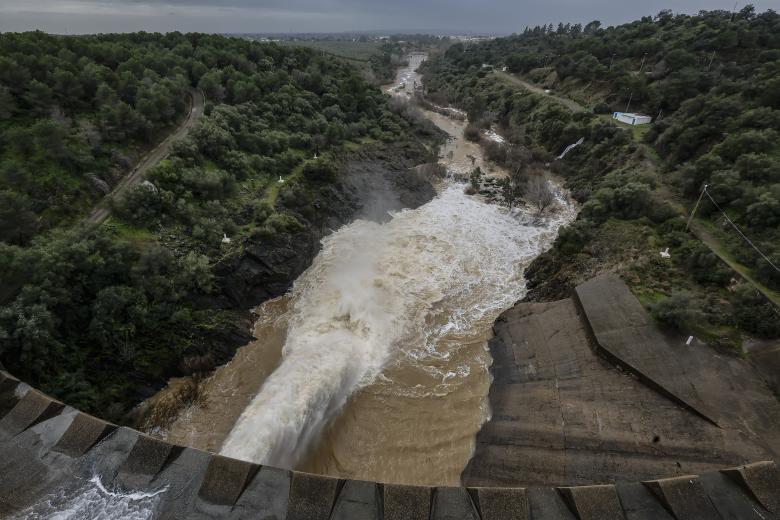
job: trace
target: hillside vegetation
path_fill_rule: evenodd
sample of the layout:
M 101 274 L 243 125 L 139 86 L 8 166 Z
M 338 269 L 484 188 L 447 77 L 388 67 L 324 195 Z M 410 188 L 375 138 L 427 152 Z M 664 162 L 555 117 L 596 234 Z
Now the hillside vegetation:
M 772 337 L 780 336 L 780 321 L 771 304 L 736 275 L 696 238 L 685 232 L 685 209 L 691 209 L 705 182 L 716 202 L 776 265 L 780 263 L 780 17 L 773 10 L 758 14 L 749 6 L 736 13 L 713 11 L 691 16 L 666 12 L 616 27 L 602 28 L 599 23 L 537 27 L 518 35 L 474 44 L 456 44 L 427 64 L 425 71 L 427 97 L 439 103 L 452 102 L 465 108 L 477 127 L 495 124 L 517 146 L 503 149 L 491 146 L 492 155 L 518 172 L 550 163 L 583 205 L 579 220 L 562 232 L 553 250 L 536 261 L 529 271 L 532 295 L 551 298 L 565 295 L 572 285 L 604 269 L 619 269 L 657 318 L 680 329 L 692 331 L 718 344 L 737 345 L 742 335 Z M 780 274 L 726 224 L 714 204 L 705 197 L 698 214 L 711 219 L 710 231 L 722 242 L 728 253 L 750 268 L 754 276 L 775 292 L 780 286 Z M 506 67 L 508 72 L 588 107 L 578 114 L 549 95 L 537 94 L 506 80 L 493 70 Z M 661 117 L 651 126 L 639 129 L 613 123 L 608 113 L 625 109 L 630 98 L 630 109 Z M 552 160 L 568 145 L 583 137 L 585 142 L 560 161 Z M 672 259 L 668 261 L 658 254 L 669 246 Z
M 337 34 L 333 35 L 320 34 L 318 35 L 297 35 L 288 40 L 281 39 L 279 44 L 309 47 L 339 58 L 345 59 L 360 69 L 364 78 L 378 85 L 388 84 L 394 80 L 398 68 L 405 63 L 406 57 L 410 52 L 421 51 L 444 47 L 449 43 L 449 37 L 418 34 L 393 35 L 381 38 L 364 35 Z
M 222 291 L 232 261 L 254 244 L 263 243 L 268 250 L 294 244 L 303 230 L 319 230 L 329 215 L 347 211 L 337 189 L 342 157 L 368 146 L 377 147 L 419 139 L 418 128 L 391 109 L 384 96 L 346 63 L 312 50 L 199 34 L 144 34 L 56 37 L 40 33 L 0 34 L 0 295 L 0 361 L 19 377 L 72 405 L 115 420 L 173 374 L 212 367 L 230 349 L 224 345 L 246 335 L 248 325 Z M 114 208 L 114 216 L 96 231 L 77 225 L 97 199 L 131 169 L 140 152 L 154 145 L 185 112 L 189 87 L 200 88 L 207 98 L 206 115 L 156 168 Z M 419 155 L 421 144 L 409 148 Z

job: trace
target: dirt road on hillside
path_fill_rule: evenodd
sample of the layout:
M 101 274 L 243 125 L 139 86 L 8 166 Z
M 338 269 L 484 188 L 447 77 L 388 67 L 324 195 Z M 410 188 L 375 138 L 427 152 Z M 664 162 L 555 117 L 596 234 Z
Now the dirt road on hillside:
M 558 96 L 548 93 L 544 89 L 521 79 L 514 75 L 508 73 L 496 71 L 495 74 L 499 79 L 515 84 L 535 93 L 547 96 L 562 104 L 574 112 L 586 112 L 587 108 L 570 99 Z
M 190 89 L 191 100 L 188 114 L 183 122 L 170 134 L 152 150 L 145 155 L 136 165 L 131 172 L 118 183 L 116 187 L 95 206 L 90 214 L 85 220 L 88 226 L 93 227 L 98 226 L 107 219 L 110 214 L 110 202 L 119 198 L 141 182 L 149 170 L 156 165 L 168 155 L 174 142 L 184 137 L 204 111 L 205 99 L 203 93 L 197 89 Z

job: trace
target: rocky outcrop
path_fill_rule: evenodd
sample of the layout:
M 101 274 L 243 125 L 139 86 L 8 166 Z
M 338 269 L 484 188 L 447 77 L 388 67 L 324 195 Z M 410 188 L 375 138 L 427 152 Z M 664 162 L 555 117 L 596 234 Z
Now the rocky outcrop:
M 407 144 L 399 145 L 382 144 L 364 147 L 359 151 L 341 158 L 343 166 L 340 178 L 335 184 L 320 187 L 307 193 L 307 198 L 285 201 L 286 208 L 296 214 L 305 227 L 301 232 L 251 240 L 246 244 L 242 255 L 218 266 L 218 275 L 222 281 L 225 304 L 248 309 L 268 299 L 282 295 L 289 289 L 294 281 L 310 264 L 319 251 L 321 238 L 356 218 L 364 218 L 380 221 L 390 218 L 388 212 L 417 207 L 431 200 L 435 194 L 431 181 L 418 173 L 415 166 L 433 159 L 422 145 Z

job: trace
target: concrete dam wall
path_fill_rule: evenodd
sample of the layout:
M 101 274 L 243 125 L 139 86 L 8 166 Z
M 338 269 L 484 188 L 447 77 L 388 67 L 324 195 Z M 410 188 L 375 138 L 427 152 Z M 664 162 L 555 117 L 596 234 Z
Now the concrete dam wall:
M 4 371 L 0 371 L 0 518 L 47 518 L 56 511 L 60 518 L 121 518 L 347 520 L 408 520 L 697 519 L 780 519 L 780 470 L 775 462 L 768 460 L 692 474 L 638 481 L 605 480 L 613 484 L 572 486 L 434 487 L 393 485 L 325 477 L 252 464 L 190 448 L 170 444 L 125 427 L 120 427 L 82 413 L 37 391 Z M 706 390 L 691 395 L 685 385 L 677 387 L 681 376 L 664 364 L 657 377 L 646 359 L 629 357 L 614 332 L 625 328 L 625 318 L 633 322 L 632 331 L 646 326 L 640 311 L 631 303 L 617 278 L 605 277 L 578 288 L 578 298 L 596 341 L 627 370 L 643 370 L 655 392 L 713 428 L 728 428 L 730 417 L 717 414 L 708 403 Z M 609 298 L 625 310 L 616 321 L 603 321 Z M 661 341 L 651 332 L 647 332 L 648 341 Z

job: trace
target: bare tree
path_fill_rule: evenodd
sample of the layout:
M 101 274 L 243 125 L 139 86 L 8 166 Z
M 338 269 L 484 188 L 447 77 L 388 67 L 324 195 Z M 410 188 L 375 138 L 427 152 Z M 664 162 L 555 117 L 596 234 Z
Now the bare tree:
M 521 167 L 517 167 L 514 171 L 510 171 L 509 175 L 501 181 L 501 188 L 504 201 L 509 207 L 510 210 L 522 195 L 526 186 L 526 175 L 524 169 Z
M 530 177 L 526 186 L 526 199 L 537 208 L 538 214 L 542 214 L 545 210 L 553 204 L 555 200 L 555 196 L 550 183 L 548 175 L 544 174 L 538 174 Z
M 479 119 L 478 118 L 477 124 L 479 127 L 489 129 L 492 125 L 497 119 L 497 113 L 492 111 L 484 111 Z

